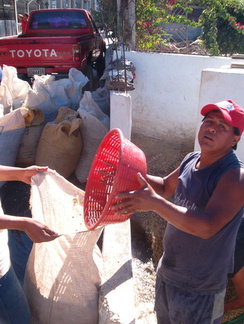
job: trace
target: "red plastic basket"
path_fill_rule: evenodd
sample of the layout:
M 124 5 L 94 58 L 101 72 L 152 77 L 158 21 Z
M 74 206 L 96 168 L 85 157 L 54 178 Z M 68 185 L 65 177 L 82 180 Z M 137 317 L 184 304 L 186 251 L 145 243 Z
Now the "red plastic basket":
M 84 217 L 85 223 L 88 229 L 94 229 L 98 226 L 122 222 L 130 218 L 132 215 L 115 215 L 114 211 L 111 208 L 112 205 L 122 200 L 120 199 L 114 199 L 117 193 L 130 191 L 140 189 L 141 186 L 136 175 L 139 171 L 144 177 L 147 172 L 147 166 L 145 154 L 135 145 L 127 139 L 123 137 L 122 131 L 116 128 L 108 132 L 106 136 L 103 139 L 95 155 L 89 174 L 85 192 L 84 205 Z

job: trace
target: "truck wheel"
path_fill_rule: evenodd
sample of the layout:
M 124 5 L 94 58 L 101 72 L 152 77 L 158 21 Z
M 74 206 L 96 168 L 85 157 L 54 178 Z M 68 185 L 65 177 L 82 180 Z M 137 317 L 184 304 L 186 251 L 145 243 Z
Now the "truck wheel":
M 89 88 L 89 91 L 92 91 L 93 83 L 93 76 L 92 65 L 89 63 L 87 63 L 84 73 L 84 74 L 89 80 L 85 87 L 86 87 L 87 92 L 88 90 Z
M 97 59 L 96 62 L 96 68 L 97 74 L 99 78 L 100 79 L 104 72 L 105 68 L 105 50 L 104 50 Z
M 88 55 L 85 68 L 83 72 L 85 76 L 89 79 L 89 81 L 86 86 L 87 90 L 89 88 L 90 91 L 92 91 L 91 89 L 93 85 L 93 65 L 91 57 L 91 53 L 88 54 L 90 55 Z

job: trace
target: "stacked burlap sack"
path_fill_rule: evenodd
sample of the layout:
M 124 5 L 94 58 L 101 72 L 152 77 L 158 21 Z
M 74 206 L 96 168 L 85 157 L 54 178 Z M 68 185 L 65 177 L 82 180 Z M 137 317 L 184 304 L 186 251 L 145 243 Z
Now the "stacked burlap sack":
M 32 316 L 32 324 L 73 324 L 93 324 L 98 323 L 98 307 L 99 289 L 101 282 L 102 260 L 101 254 L 97 244 L 102 228 L 88 232 L 84 224 L 83 213 L 84 192 L 67 180 L 73 173 L 81 184 L 86 182 L 91 164 L 97 149 L 103 137 L 109 130 L 109 119 L 108 94 L 107 90 L 100 90 L 95 94 L 88 91 L 82 94 L 82 89 L 88 80 L 81 72 L 71 68 L 68 79 L 55 81 L 51 76 L 36 77 L 32 87 L 25 81 L 18 79 L 16 69 L 4 65 L 2 82 L 0 88 L 0 164 L 25 167 L 33 164 L 49 166 L 50 171 L 34 176 L 31 188 L 31 205 L 32 217 L 44 222 L 56 231 L 64 234 L 52 242 L 40 244 L 34 244 L 28 261 L 24 286 L 31 310 Z
M 89 80 L 79 71 L 75 69 L 71 69 L 68 78 L 55 81 L 53 76 L 47 75 L 35 77 L 32 87 L 25 81 L 19 79 L 15 68 L 3 65 L 3 73 L 2 82 L 0 86 L 0 116 L 4 116 L 20 108 L 27 110 L 29 115 L 29 119 L 25 121 L 20 138 L 20 142 L 15 149 L 16 155 L 11 164 L 23 167 L 34 164 L 50 167 L 66 178 L 68 178 L 73 174 L 82 185 L 86 182 L 91 164 L 96 151 L 103 137 L 109 130 L 109 93 L 107 89 L 100 88 L 93 92 L 86 91 L 82 95 L 82 89 Z

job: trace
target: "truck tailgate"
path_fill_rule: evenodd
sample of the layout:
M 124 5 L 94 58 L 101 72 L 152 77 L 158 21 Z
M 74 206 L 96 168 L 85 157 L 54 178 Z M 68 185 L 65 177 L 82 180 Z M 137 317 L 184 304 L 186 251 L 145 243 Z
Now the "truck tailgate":
M 33 74 L 35 68 L 36 74 L 51 73 L 55 72 L 58 73 L 60 69 L 68 72 L 70 65 L 79 69 L 83 63 L 79 61 L 75 62 L 73 55 L 73 46 L 82 42 L 81 52 L 87 50 L 91 45 L 91 35 L 78 36 L 80 37 L 64 36 L 60 37 L 56 36 L 46 37 L 15 37 L 17 38 L 9 37 L 0 40 L 0 64 L 3 64 L 13 66 L 17 68 L 19 73 L 26 73 L 34 75 Z

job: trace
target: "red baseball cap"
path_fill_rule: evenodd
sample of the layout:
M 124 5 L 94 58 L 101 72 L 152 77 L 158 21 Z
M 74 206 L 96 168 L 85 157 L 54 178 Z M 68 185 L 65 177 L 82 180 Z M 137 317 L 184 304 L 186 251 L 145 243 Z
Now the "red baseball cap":
M 229 100 L 225 100 L 214 104 L 208 104 L 203 107 L 202 108 L 200 112 L 203 116 L 206 116 L 210 111 L 215 110 L 219 110 L 222 114 L 226 122 L 232 126 L 238 128 L 240 132 L 240 136 L 241 135 L 244 129 L 244 109 L 234 102 L 235 101 Z

